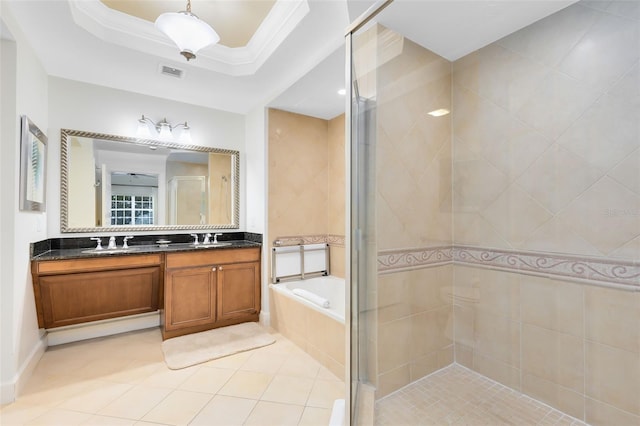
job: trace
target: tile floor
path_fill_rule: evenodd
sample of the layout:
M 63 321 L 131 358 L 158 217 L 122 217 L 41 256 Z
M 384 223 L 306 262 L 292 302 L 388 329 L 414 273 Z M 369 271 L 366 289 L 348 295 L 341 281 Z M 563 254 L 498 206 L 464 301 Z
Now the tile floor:
M 375 407 L 375 424 L 380 426 L 425 425 L 483 426 L 504 425 L 528 426 L 532 425 L 549 426 L 553 425 L 572 426 L 585 426 L 582 422 L 535 400 L 470 370 L 456 364 L 452 364 L 376 402 Z
M 1 426 L 18 425 L 53 425 L 60 426 L 83 425 L 262 425 L 328 425 L 334 399 L 344 398 L 345 384 L 290 341 L 278 334 L 273 345 L 219 359 L 181 370 L 171 370 L 163 363 L 160 329 L 151 329 L 48 348 L 25 389 L 16 402 L 0 409 Z

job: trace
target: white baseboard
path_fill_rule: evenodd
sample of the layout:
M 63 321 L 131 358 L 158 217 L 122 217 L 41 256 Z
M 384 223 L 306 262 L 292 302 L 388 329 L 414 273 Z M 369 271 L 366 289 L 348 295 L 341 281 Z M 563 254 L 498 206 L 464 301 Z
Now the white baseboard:
M 5 383 L 0 384 L 0 405 L 3 405 L 12 403 L 16 400 L 15 393 L 15 383 L 12 382 L 10 383 L 5 382 Z
M 270 313 L 268 312 L 261 311 L 259 315 L 259 322 L 266 327 L 270 327 Z
M 31 351 L 16 373 L 11 382 L 0 384 L 0 404 L 8 404 L 14 402 L 26 385 L 42 356 L 46 350 L 46 345 L 45 338 L 43 335 Z
M 156 327 L 160 326 L 160 320 L 159 311 L 154 312 L 87 323 L 64 327 L 48 330 L 47 335 L 48 346 L 54 346 L 62 344 L 106 336 L 132 331 Z
M 46 337 L 43 335 L 31 352 L 23 364 L 18 372 L 18 376 L 16 380 L 15 387 L 16 397 L 20 396 L 28 381 L 31 377 L 38 363 L 46 351 Z

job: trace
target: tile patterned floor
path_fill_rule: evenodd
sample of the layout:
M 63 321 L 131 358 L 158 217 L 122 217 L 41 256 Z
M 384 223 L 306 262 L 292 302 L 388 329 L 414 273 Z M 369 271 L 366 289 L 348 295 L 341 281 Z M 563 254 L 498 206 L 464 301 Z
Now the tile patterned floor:
M 345 384 L 294 344 L 276 333 L 276 344 L 180 370 L 168 370 L 162 358 L 160 329 L 152 329 L 49 348 L 39 363 L 25 390 L 16 402 L 0 409 L 1 426 L 18 425 L 51 425 L 60 426 L 83 425 L 200 425 L 204 426 L 229 425 L 328 425 L 334 399 L 344 398 Z
M 375 424 L 381 426 L 430 425 L 481 426 L 510 425 L 527 426 L 531 425 L 550 426 L 554 425 L 573 426 L 584 426 L 584 423 L 535 400 L 454 363 L 376 402 L 375 407 Z

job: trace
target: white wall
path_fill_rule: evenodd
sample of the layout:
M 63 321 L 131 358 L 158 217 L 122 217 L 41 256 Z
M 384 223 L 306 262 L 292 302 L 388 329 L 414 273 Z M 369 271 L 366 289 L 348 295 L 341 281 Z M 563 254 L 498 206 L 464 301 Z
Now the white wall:
M 44 343 L 38 328 L 30 273 L 29 242 L 45 239 L 47 234 L 47 214 L 19 211 L 19 153 L 20 115 L 26 115 L 46 134 L 48 127 L 48 79 L 45 71 L 3 2 L 0 3 L 3 28 L 10 32 L 15 42 L 3 40 L 0 52 L 2 105 L 0 140 L 1 159 L 0 214 L 0 265 L 1 314 L 0 343 L 0 403 L 12 401 L 44 350 Z M 51 211 L 51 206 L 47 206 L 47 211 Z M 50 182 L 47 189 L 51 188 Z
M 266 168 L 267 160 L 266 156 L 267 138 L 268 133 L 265 106 L 255 109 L 246 115 L 246 159 L 245 163 L 247 187 L 247 198 L 241 198 L 241 203 L 246 206 L 247 218 L 247 231 L 263 234 L 266 238 L 266 213 L 267 209 L 266 202 L 267 181 Z M 270 254 L 268 250 L 268 244 L 263 243 L 262 282 L 262 318 L 269 323 L 268 278 L 268 262 L 270 262 Z
M 47 200 L 49 208 L 48 223 L 49 237 L 74 235 L 60 233 L 60 218 L 58 213 L 60 209 L 60 128 L 111 134 L 131 137 L 136 135 L 137 121 L 143 114 L 156 122 L 165 118 L 172 124 L 187 121 L 191 128 L 192 144 L 240 151 L 240 182 L 241 200 L 246 200 L 246 178 L 247 168 L 245 160 L 245 117 L 242 115 L 109 88 L 55 77 L 49 77 L 49 139 L 50 149 L 49 158 L 51 166 L 48 171 L 47 176 L 51 184 L 48 188 Z M 245 205 L 241 201 L 240 230 L 245 229 Z M 168 77 L 167 84 L 173 83 Z

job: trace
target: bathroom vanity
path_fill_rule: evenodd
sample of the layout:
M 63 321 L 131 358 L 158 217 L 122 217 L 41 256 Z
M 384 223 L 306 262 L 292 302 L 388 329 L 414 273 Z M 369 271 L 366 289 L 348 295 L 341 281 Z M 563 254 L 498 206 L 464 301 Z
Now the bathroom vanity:
M 255 241 L 235 240 L 222 244 L 206 246 L 186 243 L 171 244 L 163 247 L 156 245 L 138 245 L 126 250 L 110 251 L 106 249 L 100 251 L 84 248 L 68 248 L 48 250 L 32 257 L 31 266 L 38 321 L 40 328 L 50 329 L 160 310 L 161 328 L 163 339 L 243 322 L 258 320 L 261 300 L 260 272 L 261 244 Z
M 261 301 L 261 249 L 262 235 L 235 231 L 239 226 L 239 151 L 67 129 L 61 129 L 61 183 L 60 229 L 62 233 L 87 233 L 87 237 L 56 238 L 32 244 L 31 266 L 38 323 L 43 329 L 56 329 L 141 314 L 159 312 L 163 339 L 258 319 Z M 152 235 L 131 235 L 141 231 L 154 231 Z
M 201 250 L 195 253 L 167 253 L 166 260 L 163 324 L 163 337 L 167 338 L 247 321 L 257 321 L 260 308 L 260 248 L 235 248 L 224 250 Z

